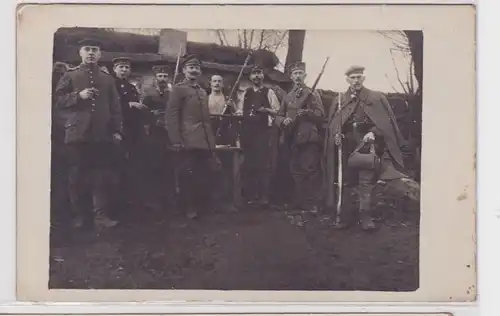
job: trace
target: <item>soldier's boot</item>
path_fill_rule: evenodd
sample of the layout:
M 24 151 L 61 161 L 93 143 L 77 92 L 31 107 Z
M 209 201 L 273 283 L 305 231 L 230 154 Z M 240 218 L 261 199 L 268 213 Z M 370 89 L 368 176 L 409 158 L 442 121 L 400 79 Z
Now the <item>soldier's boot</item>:
M 188 207 L 186 213 L 186 217 L 190 220 L 192 220 L 198 217 L 198 214 L 196 210 L 192 207 Z
M 360 210 L 360 222 L 362 229 L 368 231 L 375 230 L 376 228 L 376 226 L 370 211 L 368 210 Z
M 113 220 L 103 213 L 99 212 L 97 212 L 95 217 L 94 219 L 94 223 L 97 228 L 110 228 L 115 227 L 118 223 L 118 221 L 114 220 Z

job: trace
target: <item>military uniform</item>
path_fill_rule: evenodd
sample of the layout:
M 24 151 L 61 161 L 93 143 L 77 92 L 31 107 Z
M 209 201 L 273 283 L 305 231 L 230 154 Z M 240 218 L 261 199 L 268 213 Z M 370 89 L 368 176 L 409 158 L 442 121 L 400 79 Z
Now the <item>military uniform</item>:
M 348 166 L 343 181 L 356 186 L 360 201 L 359 212 L 363 228 L 370 229 L 375 228 L 371 215 L 371 193 L 377 180 L 389 180 L 406 177 L 394 167 L 403 168 L 403 159 L 400 147 L 405 142 L 399 129 L 392 109 L 384 95 L 378 92 L 363 87 L 358 91 L 350 89 L 341 95 L 341 110 L 338 112 L 338 96 L 334 102 L 329 113 L 328 126 L 325 140 L 326 174 L 327 181 L 326 188 L 326 206 L 332 208 L 337 198 L 335 194 L 336 170 L 337 163 L 336 154 L 335 135 L 343 135 L 342 145 L 345 156 L 342 166 Z M 356 73 L 363 74 L 364 67 L 354 66 L 345 71 L 347 76 Z M 374 163 L 362 166 L 354 161 L 360 157 L 359 153 Z M 376 136 L 373 144 L 363 141 L 364 136 L 371 132 Z
M 120 185 L 119 190 L 116 194 L 118 204 L 115 210 L 121 212 L 121 208 L 123 208 L 127 202 L 137 202 L 137 187 L 140 182 L 140 168 L 142 155 L 140 143 L 144 141 L 145 135 L 145 126 L 148 114 L 146 110 L 136 108 L 130 106 L 129 102 L 140 102 L 140 98 L 139 93 L 134 85 L 129 82 L 127 78 L 119 78 L 115 73 L 113 76 L 115 80 L 115 85 L 119 95 L 123 119 L 123 152 L 121 162 L 117 167 L 120 175 Z M 113 60 L 114 67 L 125 65 L 131 66 L 131 59 L 120 57 Z
M 62 77 L 57 86 L 54 96 L 57 108 L 66 111 L 68 115 L 65 125 L 65 133 L 64 140 L 68 150 L 70 165 L 69 183 L 71 204 L 78 218 L 84 217 L 89 225 L 92 215 L 89 211 L 93 208 L 97 214 L 95 218 L 97 224 L 112 226 L 117 223 L 108 220 L 106 215 L 110 207 L 109 189 L 114 185 L 113 166 L 116 162 L 117 156 L 115 141 L 116 134 L 122 134 L 122 116 L 119 98 L 113 78 L 94 63 L 83 63 L 77 67 L 71 69 Z M 78 93 L 87 88 L 94 88 L 99 90 L 92 98 L 83 100 Z M 81 46 L 101 46 L 98 42 L 90 40 L 81 41 Z
M 170 92 L 167 85 L 161 87 L 156 81 L 153 86 L 146 88 L 144 92 L 143 101 L 150 111 L 148 118 L 149 137 L 147 138 L 145 150 L 144 154 L 146 159 L 144 164 L 149 181 L 152 186 L 149 190 L 151 201 L 151 206 L 155 208 L 164 208 L 166 204 L 172 201 L 174 192 L 174 182 L 172 154 L 168 150 L 169 140 L 164 121 L 165 113 L 169 98 Z M 168 67 L 163 65 L 157 65 L 153 67 L 154 74 L 163 73 L 167 74 L 169 71 Z
M 243 96 L 243 101 L 242 110 L 243 120 L 241 126 L 241 144 L 244 154 L 243 170 L 244 172 L 244 188 L 245 194 L 249 202 L 257 201 L 262 204 L 267 204 L 269 201 L 269 189 L 272 172 L 272 165 L 273 143 L 271 145 L 273 128 L 273 117 L 267 112 L 259 112 L 258 109 L 264 109 L 271 110 L 275 115 L 279 110 L 279 105 L 278 100 L 273 90 L 264 86 L 259 87 L 253 86 L 246 89 Z M 252 73 L 263 73 L 263 69 L 259 66 L 255 66 L 252 70 Z
M 214 153 L 215 145 L 215 138 L 211 126 L 207 92 L 200 86 L 196 80 L 191 81 L 187 79 L 173 87 L 167 107 L 165 119 L 170 141 L 173 145 L 182 147 L 180 154 L 182 158 L 177 160 L 183 164 L 179 166 L 180 176 L 180 187 L 182 203 L 186 206 L 189 217 L 195 217 L 198 210 L 205 209 L 210 202 L 210 179 L 214 172 L 220 167 Z M 193 56 L 187 56 L 184 62 L 184 67 L 191 65 L 201 66 L 199 60 Z
M 279 114 L 276 118 L 276 123 L 284 129 L 283 134 L 285 145 L 289 147 L 290 159 L 290 171 L 294 180 L 296 203 L 299 208 L 311 210 L 316 210 L 321 194 L 321 150 L 322 140 L 320 135 L 320 131 L 324 118 L 324 110 L 321 99 L 318 93 L 313 91 L 308 87 L 302 84 L 296 86 L 283 98 Z M 290 72 L 299 69 L 305 70 L 305 63 L 297 63 L 292 65 Z M 292 119 L 293 123 L 285 128 L 283 122 L 287 118 Z M 305 110 L 305 114 L 298 116 L 297 114 L 299 110 Z

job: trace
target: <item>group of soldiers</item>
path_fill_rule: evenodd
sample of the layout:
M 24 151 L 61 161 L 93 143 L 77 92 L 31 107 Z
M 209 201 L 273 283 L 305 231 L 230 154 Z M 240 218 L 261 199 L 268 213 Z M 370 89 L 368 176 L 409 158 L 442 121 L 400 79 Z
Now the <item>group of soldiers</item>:
M 355 185 L 360 200 L 358 212 L 348 212 L 341 218 L 344 227 L 359 222 L 364 230 L 374 229 L 371 195 L 376 182 L 404 177 L 401 147 L 404 141 L 390 105 L 382 93 L 370 90 L 364 86 L 364 67 L 352 66 L 345 73 L 349 88 L 338 96 L 326 114 L 319 93 L 305 85 L 306 65 L 302 62 L 293 63 L 288 70 L 294 87 L 282 97 L 264 85 L 264 70 L 256 64 L 249 75 L 251 85 L 238 97 L 223 94 L 224 80 L 220 75 L 211 76 L 211 94 L 200 86 L 201 62 L 195 55 L 185 56 L 179 63 L 184 79 L 178 83 L 170 79 L 168 66 L 162 65 L 153 67 L 155 75 L 154 86 L 145 88 L 142 96 L 130 81 L 131 61 L 126 58 L 114 58 L 112 74 L 97 65 L 101 55 L 101 42 L 90 39 L 80 41 L 81 64 L 59 76 L 54 75 L 53 106 L 53 143 L 62 143 L 60 153 L 53 145 L 52 182 L 67 188 L 70 212 L 72 227 L 90 228 L 95 226 L 103 228 L 116 226 L 121 209 L 131 202 L 163 209 L 175 200 L 188 218 L 193 219 L 210 207 L 221 208 L 232 211 L 235 207 L 213 192 L 231 185 L 221 174 L 228 163 L 216 150 L 221 144 L 241 148 L 244 158 L 242 163 L 244 196 L 247 202 L 264 208 L 270 205 L 270 195 L 282 182 L 272 182 L 276 172 L 276 153 L 272 148 L 278 148 L 281 156 L 286 156 L 285 169 L 294 181 L 293 209 L 316 213 L 321 206 L 332 211 L 338 198 L 338 186 Z M 53 186 L 53 204 L 65 196 Z M 338 164 L 348 173 L 339 179 Z M 148 181 L 155 190 L 143 190 Z M 343 152 L 341 162 L 338 158 L 339 149 Z

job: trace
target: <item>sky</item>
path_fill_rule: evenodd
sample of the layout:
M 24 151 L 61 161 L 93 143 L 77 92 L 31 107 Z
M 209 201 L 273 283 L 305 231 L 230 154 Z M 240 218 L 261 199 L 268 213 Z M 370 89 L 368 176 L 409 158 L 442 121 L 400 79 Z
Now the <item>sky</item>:
M 376 31 L 328 31 L 312 30 L 306 32 L 303 55 L 303 60 L 306 64 L 308 74 L 306 81 L 307 85 L 312 85 L 319 73 L 325 61 L 326 57 L 330 58 L 317 88 L 341 91 L 347 89 L 344 72 L 350 65 L 360 65 L 365 67 L 366 80 L 365 84 L 368 88 L 384 92 L 404 92 L 398 79 L 398 73 L 403 82 L 408 79 L 410 71 L 409 58 L 400 52 L 395 51 L 391 52 L 395 45 L 393 40 Z M 185 30 L 187 34 L 187 41 L 220 43 L 214 30 Z M 225 34 L 231 43 L 237 44 L 237 31 L 226 29 Z M 276 51 L 276 55 L 284 65 L 287 49 L 286 44 Z M 138 33 L 155 34 L 156 30 L 137 30 Z

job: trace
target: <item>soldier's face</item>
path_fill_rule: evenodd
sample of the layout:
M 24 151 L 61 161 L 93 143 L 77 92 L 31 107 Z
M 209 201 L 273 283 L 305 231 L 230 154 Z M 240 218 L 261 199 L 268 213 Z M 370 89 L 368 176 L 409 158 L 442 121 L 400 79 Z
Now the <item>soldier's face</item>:
M 86 63 L 97 63 L 101 56 L 101 52 L 99 47 L 93 46 L 83 46 L 80 50 L 80 52 L 79 52 L 83 62 Z
M 257 72 L 252 72 L 250 75 L 250 79 L 255 85 L 259 85 L 262 84 L 263 80 L 264 80 L 264 76 L 263 72 L 259 71 L 255 71 Z
M 201 74 L 201 70 L 200 66 L 196 65 L 188 65 L 183 67 L 183 73 L 187 79 L 194 79 L 198 78 Z
M 119 64 L 114 67 L 114 69 L 115 73 L 118 78 L 124 79 L 128 78 L 131 72 L 131 70 L 130 65 L 126 64 Z
M 161 85 L 166 85 L 168 81 L 168 74 L 164 73 L 159 73 L 154 77 L 156 77 L 156 81 Z
M 357 90 L 362 89 L 365 78 L 366 77 L 362 74 L 352 74 L 347 77 L 347 81 L 348 83 L 352 90 L 353 89 Z
M 223 86 L 223 79 L 222 77 L 218 75 L 213 75 L 211 79 L 211 89 L 218 92 L 222 90 Z
M 291 80 L 296 84 L 300 84 L 304 83 L 305 77 L 306 79 L 306 74 L 304 70 L 294 70 L 291 75 Z

